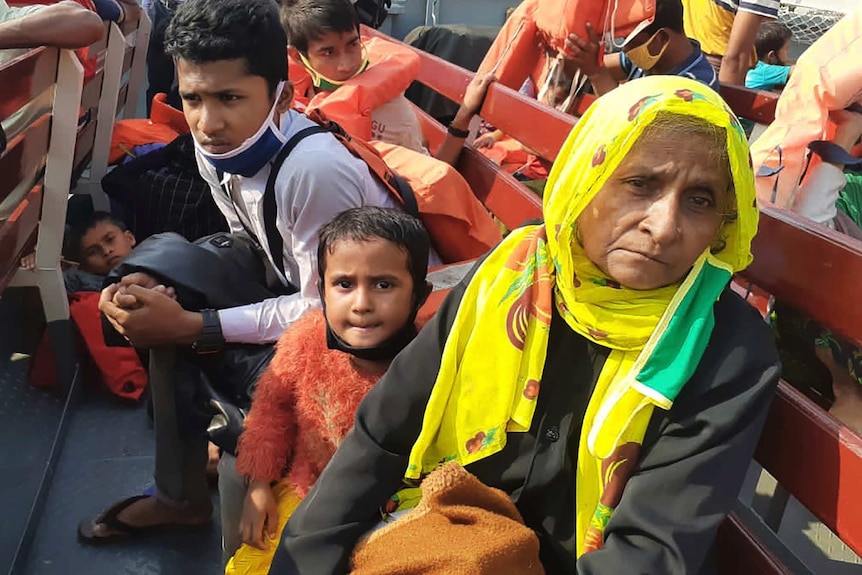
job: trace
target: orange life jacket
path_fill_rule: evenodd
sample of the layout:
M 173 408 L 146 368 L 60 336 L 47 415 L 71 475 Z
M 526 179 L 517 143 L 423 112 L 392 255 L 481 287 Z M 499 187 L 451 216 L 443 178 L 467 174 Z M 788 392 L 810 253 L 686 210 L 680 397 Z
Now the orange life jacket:
M 801 55 L 778 102 L 774 121 L 751 146 L 753 163 L 756 176 L 758 200 L 794 211 L 803 202 L 797 193 L 820 160 L 816 155 L 809 155 L 807 145 L 814 140 L 831 140 L 836 127 L 829 117 L 830 111 L 843 109 L 857 102 L 862 102 L 862 76 L 858 59 L 862 53 L 862 12 L 856 11 L 847 15 L 821 37 Z
M 113 165 L 121 162 L 126 155 L 136 146 L 160 142 L 167 144 L 182 134 L 188 133 L 190 130 L 182 112 L 172 107 L 165 102 L 166 96 L 163 92 L 154 96 L 150 115 L 150 119 L 127 119 L 116 122 L 113 129 L 109 158 L 109 164 Z
M 348 80 L 333 92 L 321 92 L 309 98 L 313 88 L 311 77 L 301 61 L 293 57 L 289 58 L 289 77 L 295 86 L 294 108 L 308 113 L 318 110 L 352 135 L 366 141 L 372 139 L 372 111 L 403 93 L 415 79 L 420 69 L 421 59 L 410 48 L 381 38 L 362 36 L 370 66 L 362 73 Z
M 543 85 L 550 63 L 565 47 L 565 41 L 572 32 L 583 38 L 587 38 L 586 23 L 590 23 L 595 31 L 612 33 L 615 38 L 624 37 L 644 20 L 653 20 L 655 13 L 655 0 L 524 0 L 511 15 L 496 38 L 479 68 L 479 73 L 494 72 L 499 82 L 513 89 L 518 89 L 529 76 L 537 87 Z
M 409 212 L 415 211 L 427 229 L 435 249 L 445 264 L 477 258 L 487 252 L 502 240 L 502 234 L 490 214 L 474 194 L 466 181 L 453 167 L 435 158 L 395 145 L 377 141 L 369 142 L 351 136 L 317 110 L 308 117 L 328 130 L 355 156 L 363 160 L 368 166 L 370 171 Z M 404 191 L 398 179 L 405 181 L 410 189 Z
M 135 401 L 139 400 L 148 383 L 148 374 L 143 367 L 135 349 L 131 347 L 108 347 L 105 342 L 102 330 L 101 315 L 98 308 L 99 292 L 77 292 L 69 295 L 71 319 L 76 326 L 88 355 L 99 374 L 101 382 L 113 395 L 123 399 Z M 32 386 L 48 388 L 58 387 L 60 383 L 50 339 L 46 331 L 34 355 L 28 380 Z

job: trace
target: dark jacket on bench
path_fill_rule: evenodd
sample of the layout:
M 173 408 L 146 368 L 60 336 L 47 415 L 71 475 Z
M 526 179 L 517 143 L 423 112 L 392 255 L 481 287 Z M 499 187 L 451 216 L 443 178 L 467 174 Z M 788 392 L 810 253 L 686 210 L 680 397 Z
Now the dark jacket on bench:
M 575 561 L 575 469 L 580 428 L 587 402 L 609 351 L 578 335 L 554 312 L 542 385 L 530 432 L 509 434 L 503 451 L 467 466 L 482 482 L 509 493 L 525 520 L 541 540 L 542 562 L 548 574 L 598 575 L 637 574 L 684 575 L 710 571 L 713 561 L 707 559 L 718 525 L 733 506 L 752 457 L 779 375 L 779 361 L 769 330 L 755 310 L 727 288 L 715 307 L 715 329 L 698 369 L 668 412 L 656 410 L 643 443 L 642 459 L 605 531 L 605 546 Z M 414 343 L 402 352 L 359 407 L 354 427 L 282 534 L 283 539 L 270 571 L 274 575 L 347 573 L 350 553 L 359 539 L 381 519 L 379 508 L 400 488 L 410 450 L 420 431 L 424 410 L 439 369 L 442 351 L 468 277 L 453 291 Z

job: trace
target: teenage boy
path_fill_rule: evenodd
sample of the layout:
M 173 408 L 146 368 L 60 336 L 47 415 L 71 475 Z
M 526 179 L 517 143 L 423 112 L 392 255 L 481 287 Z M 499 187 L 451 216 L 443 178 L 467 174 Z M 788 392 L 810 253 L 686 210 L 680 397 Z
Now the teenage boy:
M 244 544 L 226 570 L 227 575 L 267 573 L 280 533 L 289 516 L 291 503 L 305 496 L 353 423 L 355 408 L 396 356 L 416 336 L 415 317 L 432 287 L 426 282 L 430 240 L 420 221 L 398 210 L 367 207 L 347 210 L 321 229 L 319 246 L 320 292 L 324 310 L 312 309 L 281 336 L 275 357 L 259 382 L 241 441 L 237 460 L 225 455 L 220 476 L 220 493 L 226 558 L 239 548 L 240 535 Z
M 288 36 L 291 59 L 302 64 L 311 76 L 312 83 L 307 94 L 298 94 L 298 99 L 309 100 L 320 94 L 331 93 L 353 78 L 368 78 L 368 90 L 385 90 L 392 82 L 392 78 L 369 77 L 376 63 L 375 58 L 382 57 L 383 53 L 369 53 L 360 34 L 360 22 L 351 0 L 282 0 L 282 21 Z M 371 111 L 371 139 L 382 141 L 425 153 L 421 127 L 413 107 L 402 92 Z M 449 127 L 447 135 L 435 158 L 454 166 L 469 132 L 469 123 L 481 107 L 488 86 L 495 80 L 492 74 L 482 74 L 475 77 L 466 90 L 463 103 Z M 386 50 L 388 43 L 379 41 L 376 46 Z M 412 74 L 412 69 L 405 69 L 403 73 Z
M 116 504 L 94 520 L 82 521 L 78 535 L 84 542 L 101 543 L 162 526 L 193 526 L 209 522 L 212 509 L 205 473 L 207 456 L 205 433 L 184 439 L 179 433 L 174 390 L 177 372 L 188 378 L 208 364 L 205 374 L 215 389 L 233 389 L 236 381 L 254 382 L 273 356 L 272 342 L 307 310 L 318 305 L 317 229 L 343 210 L 364 206 L 398 207 L 395 201 L 373 178 L 365 163 L 353 157 L 329 132 L 310 135 L 299 141 L 274 178 L 276 236 L 267 236 L 263 203 L 271 162 L 294 134 L 315 125 L 302 115 L 289 109 L 294 90 L 287 80 L 287 40 L 279 20 L 277 4 L 271 0 L 189 0 L 179 7 L 166 33 L 166 48 L 175 60 L 184 112 L 195 142 L 199 168 L 232 232 L 245 232 L 257 239 L 285 288 L 295 287 L 296 293 L 233 309 L 190 311 L 161 291 L 152 290 L 160 282 L 144 273 L 131 274 L 101 293 L 100 308 L 117 331 L 139 348 L 176 347 L 178 368 L 151 375 L 156 427 L 156 496 L 134 496 Z M 236 344 L 248 344 L 234 366 Z
M 627 37 L 620 53 L 607 55 L 599 59 L 599 34 L 587 23 L 588 39 L 583 39 L 573 33 L 566 43 L 568 53 L 567 58 L 587 76 L 596 94 L 603 95 L 618 86 L 620 82 L 634 79 L 647 75 L 676 75 L 694 79 L 717 91 L 719 86 L 717 74 L 705 57 L 698 42 L 687 37 L 683 28 L 683 9 L 681 0 L 657 0 L 655 16 L 652 22 L 644 21 Z
M 792 32 L 785 24 L 778 22 L 764 22 L 761 26 L 755 41 L 755 45 L 758 61 L 754 69 L 748 71 L 745 82 L 746 87 L 754 89 L 771 90 L 783 88 L 788 82 L 793 69 L 788 54 L 792 38 Z

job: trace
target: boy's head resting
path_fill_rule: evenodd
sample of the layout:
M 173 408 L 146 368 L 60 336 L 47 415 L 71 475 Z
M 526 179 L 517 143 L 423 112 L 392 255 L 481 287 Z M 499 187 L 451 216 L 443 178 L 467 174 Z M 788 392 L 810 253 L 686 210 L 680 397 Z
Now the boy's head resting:
M 755 39 L 755 49 L 758 60 L 762 61 L 769 64 L 780 65 L 788 65 L 789 56 L 788 54 L 792 38 L 792 32 L 785 24 L 775 21 L 768 21 L 761 24 L 757 35 Z
M 622 49 L 636 66 L 646 71 L 651 69 L 660 63 L 670 42 L 675 39 L 687 39 L 684 32 L 683 15 L 683 6 L 681 0 L 656 0 L 656 10 L 653 22 L 636 32 L 627 39 Z
M 390 360 L 415 336 L 414 320 L 418 310 L 429 294 L 431 287 L 426 280 L 430 246 L 429 236 L 419 220 L 396 209 L 365 207 L 344 211 L 320 229 L 318 251 L 319 285 L 327 322 L 329 347 L 350 353 L 359 358 L 373 361 Z
M 97 211 L 90 215 L 86 220 L 71 228 L 66 244 L 70 247 L 70 258 L 79 263 L 82 270 L 99 275 L 106 275 L 131 252 L 136 243 L 136 239 L 132 232 L 128 230 L 124 224 L 106 212 Z
M 205 153 L 216 155 L 234 151 L 255 134 L 272 115 L 276 124 L 280 115 L 288 110 L 293 94 L 292 85 L 287 81 L 287 39 L 279 20 L 278 7 L 274 0 L 189 0 L 178 8 L 166 32 L 165 51 L 175 59 L 180 94 L 186 119 L 197 142 Z
M 359 30 L 360 23 L 353 4 L 350 0 L 282 0 L 282 20 L 290 46 L 298 52 L 305 65 L 312 73 L 316 87 L 331 90 L 362 71 L 367 64 Z

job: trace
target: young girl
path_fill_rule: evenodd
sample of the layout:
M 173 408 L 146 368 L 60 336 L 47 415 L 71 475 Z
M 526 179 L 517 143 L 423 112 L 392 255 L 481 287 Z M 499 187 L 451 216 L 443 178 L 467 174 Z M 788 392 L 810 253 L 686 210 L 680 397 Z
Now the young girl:
M 312 310 L 289 328 L 279 340 L 276 355 L 256 387 L 254 400 L 239 443 L 236 471 L 249 481 L 240 519 L 223 517 L 226 555 L 232 551 L 230 541 L 237 529 L 244 544 L 227 566 L 227 574 L 266 573 L 280 532 L 295 507 L 307 493 L 353 424 L 355 408 L 388 367 L 391 359 L 417 335 L 413 320 L 432 287 L 426 281 L 430 241 L 420 221 L 397 210 L 365 207 L 347 210 L 321 229 L 318 259 L 323 310 Z M 230 494 L 222 489 L 222 497 L 230 499 Z

